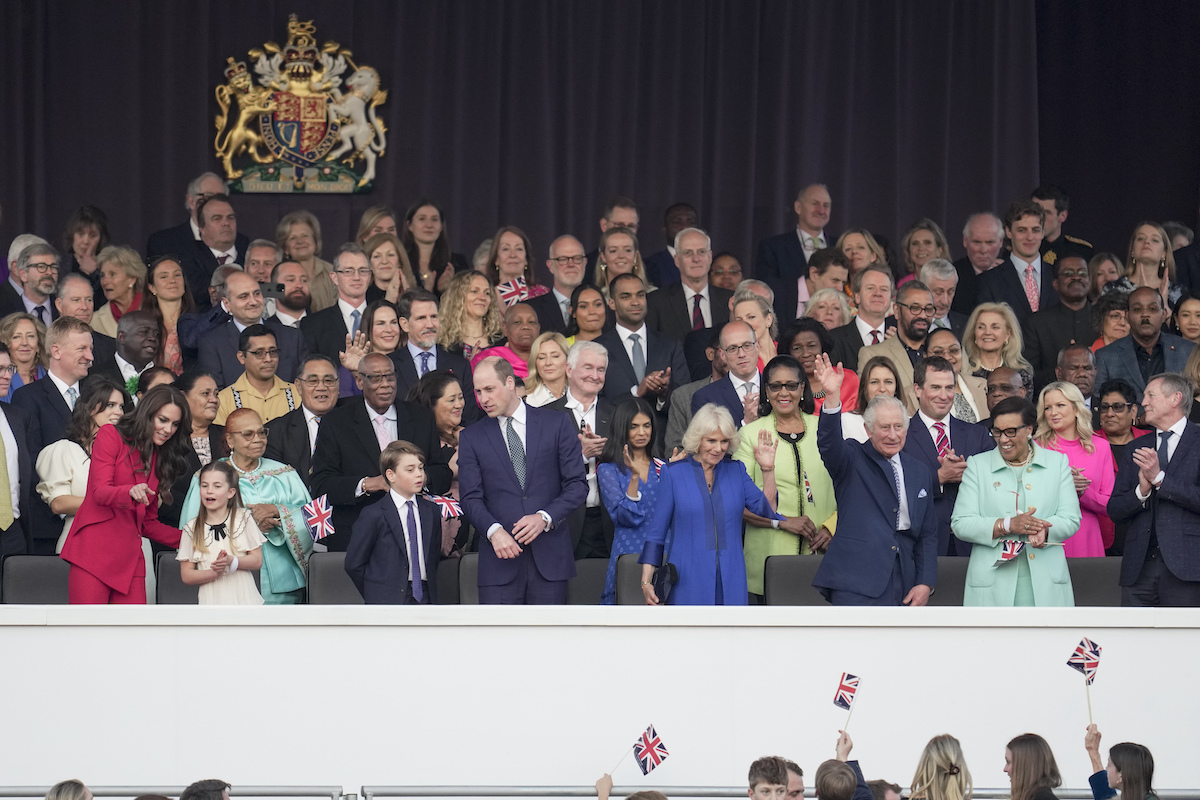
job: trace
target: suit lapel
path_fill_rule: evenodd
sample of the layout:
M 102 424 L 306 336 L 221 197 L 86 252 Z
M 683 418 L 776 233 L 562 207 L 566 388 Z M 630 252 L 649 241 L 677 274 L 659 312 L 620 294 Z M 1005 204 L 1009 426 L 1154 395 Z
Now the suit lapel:
M 914 415 L 911 421 L 908 436 L 915 439 L 916 446 L 922 450 L 929 463 L 934 464 L 938 463 L 937 449 L 930 432 L 920 417 Z M 953 434 L 953 427 L 948 433 Z
M 392 494 L 389 492 L 384 500 L 380 501 L 387 503 L 387 512 L 383 515 L 389 530 L 395 539 L 402 555 L 406 552 L 406 536 L 401 519 L 402 509 L 398 507 Z M 411 564 L 409 568 L 411 571 Z
M 401 347 L 394 352 L 394 362 L 405 386 L 410 387 L 416 384 L 419 380 L 417 373 L 416 366 L 411 353 L 406 345 Z
M 377 460 L 381 452 L 378 439 L 375 433 L 374 425 L 372 421 L 365 402 L 359 398 L 351 402 L 357 402 L 357 409 L 352 416 L 355 430 L 359 437 L 361 442 L 366 448 L 367 452 L 371 453 Z
M 673 290 L 678 287 L 672 302 L 670 305 L 674 314 L 678 328 L 672 327 L 672 331 L 676 329 L 685 331 L 690 330 L 692 326 L 691 319 L 691 312 L 688 306 L 686 294 L 681 283 L 671 285 Z
M 527 481 L 529 477 L 529 453 L 539 453 L 543 432 L 543 426 L 535 423 L 534 410 L 526 405 L 526 433 L 525 442 Z
M 614 329 L 611 334 L 611 345 L 608 349 L 610 354 L 609 377 L 613 377 L 613 365 L 619 366 L 625 373 L 629 381 L 613 381 L 613 385 L 623 385 L 627 382 L 635 386 L 638 382 L 627 351 L 618 333 Z
M 507 446 L 503 426 L 499 418 L 490 418 L 485 422 L 487 435 L 499 461 L 505 465 L 506 472 L 514 485 L 521 489 L 520 483 L 516 475 Z M 528 455 L 529 448 L 525 447 Z M 527 433 L 529 427 L 527 423 Z
M 68 423 L 72 412 L 70 407 L 51 379 L 47 378 L 36 383 L 43 384 L 43 390 L 46 396 L 49 404 L 64 425 Z
M 424 561 L 427 581 L 433 577 L 432 572 L 431 555 L 435 547 L 441 549 L 441 513 L 436 507 L 430 508 L 433 504 L 417 502 L 417 509 L 421 519 L 422 539 L 425 556 Z

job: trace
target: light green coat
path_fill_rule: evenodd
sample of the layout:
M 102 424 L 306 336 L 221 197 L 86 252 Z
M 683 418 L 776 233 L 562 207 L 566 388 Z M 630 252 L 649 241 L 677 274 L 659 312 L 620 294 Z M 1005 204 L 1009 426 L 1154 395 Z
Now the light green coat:
M 741 427 L 739 447 L 734 457 L 743 463 L 750 477 L 756 485 L 763 488 L 763 476 L 752 452 L 761 430 L 769 430 L 777 442 L 775 456 L 775 477 L 779 497 L 777 508 L 780 514 L 789 517 L 800 516 L 801 482 L 797 473 L 794 451 L 790 443 L 780 440 L 775 431 L 775 418 L 772 414 Z M 806 493 L 803 504 L 804 516 L 808 517 L 818 529 L 824 525 L 833 533 L 837 509 L 832 480 L 824 465 L 817 447 L 817 416 L 803 414 L 806 432 L 799 445 L 803 467 L 811 497 Z M 808 543 L 795 534 L 770 528 L 762 528 L 747 524 L 745 529 L 744 548 L 749 592 L 762 595 L 765 560 L 772 555 L 811 554 Z
M 951 520 L 951 528 L 957 537 L 973 544 L 966 580 L 964 606 L 1012 606 L 1015 598 L 1019 565 L 1013 561 L 996 566 L 1004 539 L 992 539 L 995 521 L 1035 507 L 1034 516 L 1051 523 L 1045 548 L 1026 547 L 1020 558 L 1027 558 L 1036 606 L 1074 606 L 1074 598 L 1065 555 L 1061 543 L 1078 531 L 1082 517 L 1067 456 L 1035 445 L 1033 462 L 1021 472 L 1019 480 L 997 449 L 969 457 Z M 1006 539 L 1028 542 L 1028 537 L 1015 532 Z

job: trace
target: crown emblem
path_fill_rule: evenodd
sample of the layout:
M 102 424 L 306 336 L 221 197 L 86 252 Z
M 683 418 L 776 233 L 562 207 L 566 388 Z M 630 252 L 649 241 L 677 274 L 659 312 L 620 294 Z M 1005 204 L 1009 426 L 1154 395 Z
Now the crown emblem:
M 245 62 L 235 62 L 233 57 L 227 57 L 228 66 L 224 72 L 227 79 L 231 80 L 240 75 L 247 73 L 247 66 Z

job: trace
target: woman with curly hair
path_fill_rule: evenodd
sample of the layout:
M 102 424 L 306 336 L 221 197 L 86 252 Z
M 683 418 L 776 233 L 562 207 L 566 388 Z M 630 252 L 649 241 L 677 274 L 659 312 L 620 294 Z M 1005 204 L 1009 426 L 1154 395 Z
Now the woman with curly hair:
M 448 284 L 439 304 L 440 331 L 438 337 L 438 344 L 461 354 L 469 360 L 477 353 L 497 342 L 501 337 L 502 317 L 499 299 L 494 290 L 491 280 L 481 272 L 472 270 L 455 275 Z

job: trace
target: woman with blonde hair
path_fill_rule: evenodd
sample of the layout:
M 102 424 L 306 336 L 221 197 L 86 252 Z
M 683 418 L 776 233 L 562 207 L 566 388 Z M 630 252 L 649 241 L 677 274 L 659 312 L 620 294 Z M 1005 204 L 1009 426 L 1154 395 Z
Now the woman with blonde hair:
M 93 800 L 93 795 L 84 783 L 76 779 L 69 779 L 58 783 L 51 787 L 45 796 L 45 800 Z
M 25 312 L 15 312 L 0 319 L 0 343 L 7 347 L 7 351 L 11 361 L 12 372 L 7 395 L 0 396 L 0 400 L 10 402 L 14 391 L 46 375 L 45 363 L 47 327 L 33 315 Z
M 147 268 L 140 255 L 129 246 L 109 246 L 102 250 L 96 258 L 99 267 L 101 288 L 108 302 L 94 313 L 91 320 L 91 329 L 115 339 L 119 320 L 128 310 L 141 308 L 143 291 L 147 274 Z
M 852 227 L 845 230 L 839 237 L 835 245 L 847 258 L 849 262 L 848 277 L 845 284 L 844 290 L 848 303 L 853 307 L 854 301 L 852 284 L 854 276 L 868 266 L 877 265 L 888 267 L 887 254 L 869 230 L 859 227 Z
M 903 283 L 913 279 L 919 274 L 921 267 L 930 260 L 936 258 L 949 259 L 950 250 L 945 234 L 937 223 L 927 218 L 922 218 L 913 224 L 903 237 L 900 244 L 900 249 L 904 263 L 904 272 L 894 269 L 898 286 Z
M 400 239 L 394 234 L 383 233 L 370 236 L 364 248 L 372 270 L 372 283 L 367 287 L 366 299 L 368 303 L 380 300 L 386 300 L 394 305 L 403 292 L 416 287 L 417 283 L 406 251 Z
M 365 247 L 366 241 L 373 236 L 380 233 L 389 233 L 397 236 L 398 231 L 396 223 L 397 215 L 392 208 L 382 205 L 375 205 L 363 212 L 356 235 L 355 240 L 361 247 Z
M 332 265 L 319 257 L 322 249 L 321 227 L 318 219 L 308 210 L 297 210 L 284 215 L 279 221 L 276 228 L 275 242 L 289 260 L 295 261 L 303 266 L 309 278 L 310 302 L 309 312 L 314 313 L 334 305 L 337 301 L 338 293 L 330 276 Z
M 1140 287 L 1150 287 L 1159 291 L 1166 307 L 1174 309 L 1186 291 L 1186 287 L 1176 282 L 1176 268 L 1169 237 L 1158 223 L 1145 220 L 1136 226 L 1132 235 L 1122 277 L 1105 285 L 1103 289 L 1105 293 L 1119 291 L 1127 294 Z
M 478 352 L 489 347 L 501 338 L 502 317 L 499 300 L 491 281 L 484 273 L 472 270 L 455 274 L 448 284 L 440 302 L 439 315 L 441 323 L 437 344 L 460 353 L 469 360 Z
M 1033 367 L 1022 355 L 1023 342 L 1021 330 L 1014 312 L 1006 303 L 982 303 L 975 308 L 969 319 L 964 332 L 962 345 L 967 357 L 967 371 L 974 376 L 986 379 L 994 369 L 1004 366 L 1021 372 L 1027 386 L 1032 386 Z
M 853 318 L 849 303 L 844 293 L 832 288 L 823 288 L 812 294 L 807 303 L 803 316 L 817 319 L 829 330 L 848 324 Z
M 750 326 L 755 335 L 759 356 L 759 370 L 778 354 L 776 340 L 779 333 L 778 325 L 772 305 L 759 295 L 749 291 L 735 293 L 730 317 L 732 321 L 744 322 Z
M 649 283 L 641 256 L 636 233 L 631 229 L 623 225 L 612 225 L 602 235 L 599 242 L 596 269 L 596 284 L 607 299 L 607 287 L 616 276 L 631 272 L 639 276 L 646 285 L 647 292 L 653 291 L 657 288 Z
M 541 407 L 562 398 L 566 390 L 567 381 L 566 372 L 567 358 L 569 349 L 566 339 L 561 333 L 546 332 L 540 334 L 533 342 L 527 364 L 528 374 L 525 380 L 526 393 L 525 402 L 532 407 Z
M 927 744 L 920 757 L 911 785 L 910 800 L 969 800 L 972 796 L 973 782 L 958 739 L 948 733 L 933 737 Z
M 1104 438 L 1093 435 L 1091 414 L 1078 387 L 1069 382 L 1056 381 L 1043 388 L 1038 399 L 1035 441 L 1048 449 L 1060 452 L 1067 456 L 1082 514 L 1079 531 L 1063 543 L 1066 557 L 1103 557 L 1105 552 L 1101 528 L 1101 517 L 1108 518 L 1107 506 L 1113 490 L 1115 478 L 1111 448 Z

